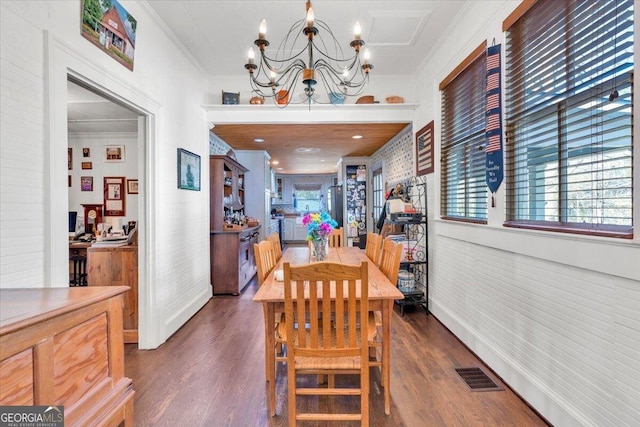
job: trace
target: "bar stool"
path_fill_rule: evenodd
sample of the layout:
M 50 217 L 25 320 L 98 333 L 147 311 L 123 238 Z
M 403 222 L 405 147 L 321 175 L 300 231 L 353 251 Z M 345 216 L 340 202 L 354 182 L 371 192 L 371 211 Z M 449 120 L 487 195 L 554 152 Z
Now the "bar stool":
M 70 281 L 70 286 L 87 286 L 87 279 L 86 266 L 87 260 L 86 256 L 79 255 L 78 253 L 74 253 L 69 259 L 73 262 L 73 275 Z

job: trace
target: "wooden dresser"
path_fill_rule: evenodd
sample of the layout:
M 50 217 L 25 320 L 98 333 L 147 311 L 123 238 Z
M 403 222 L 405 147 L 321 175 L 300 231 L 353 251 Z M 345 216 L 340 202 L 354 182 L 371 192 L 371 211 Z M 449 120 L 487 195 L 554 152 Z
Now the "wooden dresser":
M 87 249 L 87 281 L 89 286 L 129 286 L 130 290 L 124 294 L 123 318 L 124 338 L 124 343 L 138 343 L 138 245 L 127 245 L 116 247 L 99 247 L 93 246 Z
M 133 394 L 132 381 L 124 376 L 124 354 L 122 320 L 122 294 L 127 291 L 128 287 L 74 287 L 70 288 L 24 289 L 0 289 L 0 405 L 64 405 L 65 426 L 117 426 L 122 423 L 126 426 L 133 426 Z

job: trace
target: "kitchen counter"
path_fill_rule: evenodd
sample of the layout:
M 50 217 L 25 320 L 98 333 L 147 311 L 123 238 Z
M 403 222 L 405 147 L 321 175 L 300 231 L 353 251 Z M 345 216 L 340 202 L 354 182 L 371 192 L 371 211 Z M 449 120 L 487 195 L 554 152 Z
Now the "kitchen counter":
M 211 230 L 210 233 L 211 235 L 216 234 L 223 234 L 240 233 L 244 233 L 244 232 L 257 230 L 262 226 L 260 225 L 253 227 L 248 227 L 241 229 L 221 230 Z

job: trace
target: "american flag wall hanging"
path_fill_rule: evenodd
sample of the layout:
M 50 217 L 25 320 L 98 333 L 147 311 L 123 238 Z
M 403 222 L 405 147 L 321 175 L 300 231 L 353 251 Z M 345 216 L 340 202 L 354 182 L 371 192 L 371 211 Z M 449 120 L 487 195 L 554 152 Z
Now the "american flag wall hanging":
M 486 158 L 486 183 L 492 194 L 492 207 L 495 206 L 493 195 L 499 187 L 503 179 L 503 160 L 502 137 L 502 119 L 501 96 L 501 64 L 500 59 L 501 45 L 493 45 L 487 49 L 486 66 L 486 140 L 485 148 Z

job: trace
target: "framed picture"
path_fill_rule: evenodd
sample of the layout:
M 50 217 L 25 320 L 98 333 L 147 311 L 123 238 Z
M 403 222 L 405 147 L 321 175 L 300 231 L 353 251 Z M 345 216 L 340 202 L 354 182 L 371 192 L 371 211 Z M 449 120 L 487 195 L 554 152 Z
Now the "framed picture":
M 82 162 L 81 164 L 81 168 L 84 170 L 91 170 L 92 168 L 92 162 Z
M 104 177 L 104 196 L 105 216 L 125 216 L 125 177 Z
M 81 179 L 81 191 L 93 191 L 93 177 L 91 176 L 82 176 Z
M 104 161 L 107 162 L 125 162 L 125 147 L 122 145 L 110 145 L 104 147 L 104 156 L 105 154 Z
M 82 151 L 83 153 L 83 157 L 88 158 L 86 157 L 90 157 L 90 148 L 83 148 Z
M 136 39 L 137 23 L 136 19 L 116 0 L 102 1 L 82 0 L 82 10 L 81 35 L 86 39 L 129 70 L 133 71 Z
M 138 194 L 138 179 L 128 179 L 127 182 L 127 193 L 130 194 Z
M 72 176 L 70 175 L 68 175 L 68 187 L 71 188 L 72 186 Z
M 177 168 L 178 188 L 181 189 L 200 191 L 201 187 L 200 181 L 201 169 L 201 160 L 200 156 L 178 147 L 177 154 Z
M 416 175 L 419 176 L 428 174 L 434 172 L 433 146 L 434 142 L 434 121 L 432 121 L 416 133 Z
M 68 170 L 72 170 L 72 148 L 69 147 L 68 150 Z

